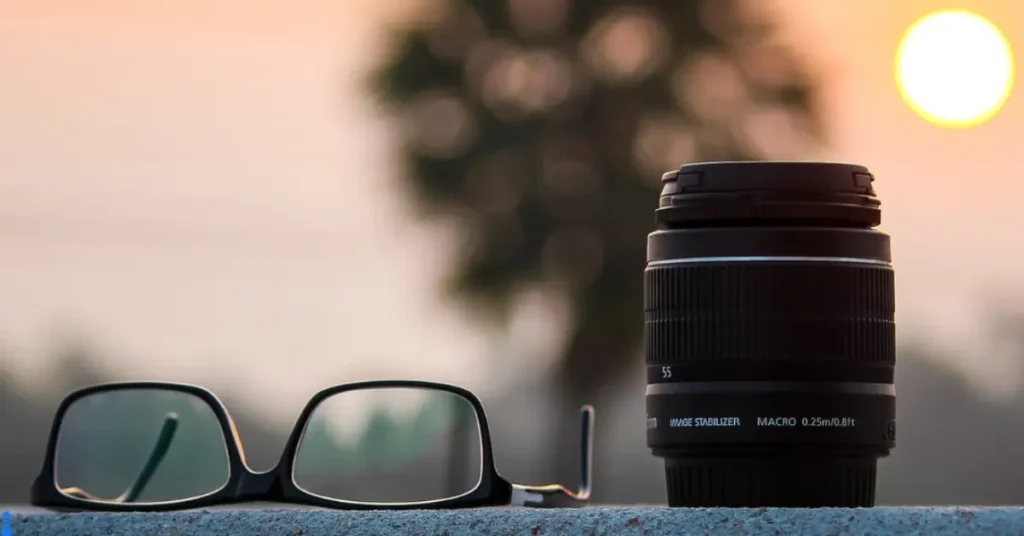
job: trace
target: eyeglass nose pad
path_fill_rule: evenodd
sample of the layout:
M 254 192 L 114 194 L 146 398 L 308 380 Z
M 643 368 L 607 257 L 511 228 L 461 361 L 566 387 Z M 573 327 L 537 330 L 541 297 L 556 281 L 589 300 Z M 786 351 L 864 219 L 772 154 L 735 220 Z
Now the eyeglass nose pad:
M 585 499 L 589 498 L 591 491 L 592 475 L 593 431 L 595 416 L 595 412 L 593 406 L 589 405 L 584 405 L 581 409 L 581 452 L 580 456 L 581 464 L 580 485 L 578 489 L 577 494 L 580 499 Z

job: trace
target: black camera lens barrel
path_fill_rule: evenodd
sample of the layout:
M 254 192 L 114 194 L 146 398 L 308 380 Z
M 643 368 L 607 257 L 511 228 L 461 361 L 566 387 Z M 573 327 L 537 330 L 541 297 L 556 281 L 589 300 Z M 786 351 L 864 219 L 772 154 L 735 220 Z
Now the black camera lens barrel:
M 665 458 L 669 506 L 807 507 L 824 506 L 873 506 L 877 459 L 887 456 L 895 441 L 895 302 L 889 236 L 872 228 L 880 223 L 880 204 L 873 192 L 871 172 L 859 165 L 806 162 L 717 162 L 686 165 L 666 175 L 657 214 L 658 230 L 648 236 L 648 264 L 645 274 L 645 349 L 647 368 L 647 442 L 654 455 Z

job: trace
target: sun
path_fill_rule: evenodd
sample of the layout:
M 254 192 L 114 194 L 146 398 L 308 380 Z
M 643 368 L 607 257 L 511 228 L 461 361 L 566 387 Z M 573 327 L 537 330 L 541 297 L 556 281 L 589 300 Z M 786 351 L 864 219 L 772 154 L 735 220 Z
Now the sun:
M 1014 82 L 1013 55 L 1008 42 L 999 29 L 986 19 L 974 13 L 960 10 L 951 10 L 933 13 L 922 18 L 909 27 L 898 46 L 895 65 L 896 80 L 902 98 L 921 117 L 941 127 L 964 128 L 980 124 L 991 118 L 1002 108 L 1009 96 Z

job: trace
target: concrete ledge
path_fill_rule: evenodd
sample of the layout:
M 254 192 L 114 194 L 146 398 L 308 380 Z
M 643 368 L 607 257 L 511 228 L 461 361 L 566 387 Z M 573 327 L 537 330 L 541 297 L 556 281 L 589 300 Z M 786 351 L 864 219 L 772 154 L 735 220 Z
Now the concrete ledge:
M 470 535 L 642 535 L 665 534 L 694 535 L 760 535 L 783 536 L 814 535 L 949 535 L 975 534 L 991 536 L 1024 534 L 1024 508 L 899 508 L 802 510 L 794 509 L 675 509 L 651 507 L 593 508 L 578 510 L 547 510 L 506 508 L 450 511 L 380 511 L 362 512 L 292 509 L 246 509 L 125 514 L 72 513 L 12 514 L 11 536 L 106 535 L 140 536 L 271 535 L 275 536 Z

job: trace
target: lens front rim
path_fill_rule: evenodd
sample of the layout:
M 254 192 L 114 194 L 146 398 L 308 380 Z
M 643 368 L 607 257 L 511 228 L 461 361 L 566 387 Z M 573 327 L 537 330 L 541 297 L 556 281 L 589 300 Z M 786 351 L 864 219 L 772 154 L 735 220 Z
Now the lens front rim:
M 707 162 L 684 165 L 677 171 L 662 175 L 663 186 L 655 219 L 661 227 L 726 226 L 755 222 L 761 225 L 778 225 L 788 221 L 831 223 L 867 228 L 878 226 L 881 220 L 880 203 L 872 188 L 873 176 L 865 167 L 851 164 L 812 162 Z

